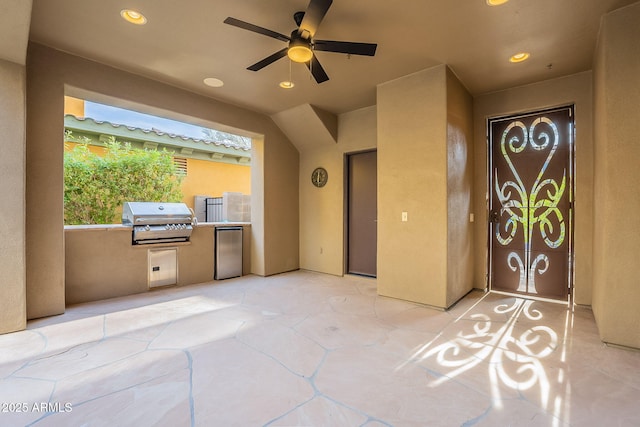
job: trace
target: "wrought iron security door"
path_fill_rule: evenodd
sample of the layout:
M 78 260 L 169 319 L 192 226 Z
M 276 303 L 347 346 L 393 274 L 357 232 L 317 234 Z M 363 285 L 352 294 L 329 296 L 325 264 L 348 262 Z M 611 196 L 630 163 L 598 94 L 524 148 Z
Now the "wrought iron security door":
M 490 188 L 491 192 L 489 222 L 490 244 L 490 288 L 495 290 L 555 299 L 567 299 L 571 282 L 572 219 L 573 131 L 573 106 L 524 115 L 489 120 L 490 160 Z

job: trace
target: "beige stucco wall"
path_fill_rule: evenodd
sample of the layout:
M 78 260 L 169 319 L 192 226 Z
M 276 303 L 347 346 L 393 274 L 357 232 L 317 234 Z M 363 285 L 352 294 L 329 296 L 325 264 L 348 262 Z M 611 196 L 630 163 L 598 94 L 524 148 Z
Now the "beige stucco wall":
M 27 302 L 28 318 L 34 318 L 64 312 L 64 237 L 62 223 L 62 172 L 63 98 L 65 93 L 81 97 L 91 93 L 93 100 L 98 96 L 116 106 L 144 106 L 147 112 L 183 120 L 187 117 L 204 124 L 213 123 L 242 131 L 244 135 L 255 138 L 252 162 L 252 218 L 252 273 L 267 275 L 298 269 L 298 152 L 269 117 L 90 61 L 35 44 L 30 44 L 27 60 L 27 185 L 26 192 L 27 214 Z
M 296 148 L 290 143 L 271 119 L 265 117 L 270 127 L 267 131 L 263 146 L 263 167 L 262 182 L 264 186 L 263 191 L 263 210 L 257 217 L 264 217 L 264 247 L 261 257 L 264 257 L 264 275 L 271 275 L 299 269 L 299 190 L 298 186 L 299 168 L 299 154 Z M 260 190 L 253 180 L 252 185 L 252 204 L 253 202 L 253 193 Z M 277 142 L 273 137 L 276 131 L 279 137 Z M 253 216 L 254 210 L 252 206 L 252 223 L 255 222 Z M 255 163 L 252 157 L 252 168 Z
M 473 205 L 472 201 L 473 189 L 473 101 L 471 96 L 451 70 L 447 68 L 446 80 L 447 94 L 447 249 L 447 284 L 446 307 L 449 307 L 469 292 L 473 287 L 473 268 L 474 264 L 473 253 L 474 240 L 473 225 L 470 221 Z
M 0 334 L 24 329 L 26 325 L 25 284 L 25 224 L 24 220 L 25 204 L 24 196 L 25 178 L 25 67 L 0 59 L 0 87 L 2 91 L 0 99 L 0 171 L 0 273 Z
M 445 64 L 378 86 L 378 294 L 422 303 L 442 308 L 448 308 L 472 289 L 473 264 L 473 225 L 468 221 L 472 208 L 473 150 L 473 120 L 472 97 L 449 68 Z M 408 221 L 402 222 L 402 212 L 407 212 Z
M 145 248 L 131 246 L 131 229 L 127 227 L 117 228 L 72 229 L 65 230 L 65 304 L 73 304 L 127 295 L 142 292 L 147 289 L 147 253 Z
M 640 212 L 640 79 L 640 2 L 611 13 L 603 18 L 599 39 L 594 70 L 595 136 L 595 171 L 594 264 L 593 309 L 602 341 L 640 348 L 640 279 L 636 269 L 640 250 L 640 224 L 635 217 L 635 213 Z
M 264 142 L 263 138 L 253 138 L 252 143 L 251 174 L 252 189 L 251 200 L 252 238 L 250 253 L 251 253 L 252 273 L 265 275 L 266 267 L 264 254 L 265 248 L 265 227 L 264 214 L 265 206 L 264 183 L 265 168 L 264 155 Z
M 338 140 L 336 144 L 303 149 L 300 155 L 300 268 L 336 275 L 344 274 L 344 235 L 345 231 L 344 212 L 345 154 L 376 148 L 376 110 L 375 106 L 343 114 L 338 117 Z M 329 178 L 324 188 L 316 188 L 311 182 L 312 170 L 321 166 L 327 170 Z
M 447 178 L 447 101 L 446 66 L 441 65 L 378 86 L 377 95 L 378 157 L 378 231 L 377 280 L 378 294 L 446 308 L 447 292 Z M 407 212 L 408 221 L 402 222 L 402 212 Z
M 592 72 L 585 72 L 578 74 L 484 95 L 474 98 L 474 153 L 475 163 L 474 186 L 475 240 L 474 255 L 475 259 L 474 288 L 486 289 L 487 283 L 487 127 L 487 118 L 571 104 L 575 104 L 575 164 L 575 216 L 574 239 L 575 261 L 575 300 L 577 304 L 591 305 L 593 268 L 592 250 L 593 246 L 592 232 L 593 222 L 593 149 Z

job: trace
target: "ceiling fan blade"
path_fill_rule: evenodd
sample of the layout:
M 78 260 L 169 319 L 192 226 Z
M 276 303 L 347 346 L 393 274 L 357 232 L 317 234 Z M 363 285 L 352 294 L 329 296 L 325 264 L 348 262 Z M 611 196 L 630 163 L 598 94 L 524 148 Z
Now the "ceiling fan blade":
M 302 36 L 304 32 L 308 32 L 311 38 L 314 36 L 321 22 L 332 4 L 332 0 L 311 0 L 299 27 L 298 34 Z
M 315 55 L 313 55 L 311 60 L 308 62 L 306 64 L 317 83 L 322 83 L 330 79 L 329 78 L 325 71 L 317 59 Z
M 322 40 L 314 40 L 314 50 L 359 55 L 374 56 L 378 44 L 336 41 Z
M 283 49 L 273 54 L 254 64 L 248 67 L 247 69 L 253 71 L 258 71 L 261 69 L 286 56 L 288 48 L 283 48 Z
M 260 34 L 274 38 L 285 42 L 290 41 L 290 37 L 265 28 L 230 17 L 227 17 L 223 22 L 227 24 L 241 28 L 247 30 Z

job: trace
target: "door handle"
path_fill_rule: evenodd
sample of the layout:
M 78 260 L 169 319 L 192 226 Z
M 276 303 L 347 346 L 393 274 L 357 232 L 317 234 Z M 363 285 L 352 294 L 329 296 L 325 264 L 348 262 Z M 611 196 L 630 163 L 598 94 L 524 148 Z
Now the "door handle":
M 490 212 L 490 222 L 493 223 L 499 223 L 500 221 L 500 213 L 496 210 L 494 210 Z

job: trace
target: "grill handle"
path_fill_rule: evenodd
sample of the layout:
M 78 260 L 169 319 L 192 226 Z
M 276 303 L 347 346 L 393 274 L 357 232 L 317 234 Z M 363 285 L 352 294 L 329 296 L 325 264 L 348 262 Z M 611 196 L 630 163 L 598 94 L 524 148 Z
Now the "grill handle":
M 197 226 L 198 222 L 198 220 L 195 214 L 195 213 L 192 208 L 189 208 L 190 211 L 192 215 L 191 222 L 192 226 Z
M 161 218 L 136 218 L 135 221 L 136 224 L 143 224 L 148 223 L 152 224 L 167 223 L 192 223 L 192 217 L 163 217 Z

